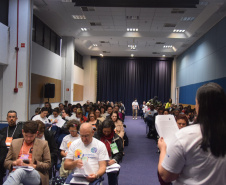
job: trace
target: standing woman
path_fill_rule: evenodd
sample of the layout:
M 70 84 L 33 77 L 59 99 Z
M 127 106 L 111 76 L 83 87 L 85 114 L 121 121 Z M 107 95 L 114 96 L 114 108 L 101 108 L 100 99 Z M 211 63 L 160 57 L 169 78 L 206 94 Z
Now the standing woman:
M 170 98 L 168 102 L 166 104 L 165 109 L 171 108 L 170 107 L 172 103 L 172 99 Z
M 108 153 L 110 159 L 107 164 L 109 166 L 113 164 L 121 162 L 123 155 L 123 143 L 121 137 L 118 136 L 114 131 L 115 126 L 114 125 L 113 121 L 109 119 L 108 119 L 98 126 L 98 130 L 96 134 L 95 133 L 95 137 L 104 143 L 107 149 Z M 118 185 L 118 178 L 119 172 L 115 173 L 116 172 L 109 172 L 111 173 L 107 173 L 108 177 L 108 185 Z
M 198 185 L 208 184 L 215 185 L 226 184 L 226 146 L 225 142 L 226 130 L 226 106 L 225 108 L 226 100 L 226 96 L 222 87 L 215 83 L 208 83 L 198 88 L 196 96 L 196 104 L 197 118 L 194 124 L 179 130 L 175 135 L 176 137 L 168 144 L 167 149 L 163 138 L 159 138 L 158 146 L 160 150 L 160 154 L 158 168 L 159 173 L 162 179 L 167 182 L 176 181 L 172 184 L 180 185 L 185 184 L 189 185 L 194 184 L 200 184 Z M 214 106 L 214 110 L 210 108 Z

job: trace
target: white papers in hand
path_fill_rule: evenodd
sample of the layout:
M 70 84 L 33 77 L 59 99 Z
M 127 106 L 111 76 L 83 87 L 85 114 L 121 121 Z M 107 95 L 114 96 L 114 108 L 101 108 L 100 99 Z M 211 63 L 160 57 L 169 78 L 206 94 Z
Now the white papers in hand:
M 58 119 L 58 123 L 57 121 L 56 126 L 60 127 L 60 128 L 64 125 L 65 121 L 66 120 L 60 119 Z
M 160 137 L 163 137 L 167 145 L 175 136 L 175 134 L 179 129 L 177 125 L 176 121 L 173 115 L 158 115 L 157 117 L 156 115 L 155 126 L 157 131 Z
M 29 166 L 13 166 L 14 169 L 20 169 L 18 168 L 23 169 L 26 171 L 33 171 L 35 169 L 33 167 Z
M 81 177 L 73 177 L 70 182 L 70 184 L 83 184 L 87 185 L 90 183 L 85 179 L 87 178 Z
M 106 171 L 106 173 L 114 172 L 118 172 L 120 168 L 120 165 L 116 163 L 113 164 L 109 166 L 107 166 Z
M 92 170 L 90 163 L 89 165 L 88 161 L 83 160 L 83 166 L 85 174 L 91 175 L 89 174 L 94 174 L 93 169 Z

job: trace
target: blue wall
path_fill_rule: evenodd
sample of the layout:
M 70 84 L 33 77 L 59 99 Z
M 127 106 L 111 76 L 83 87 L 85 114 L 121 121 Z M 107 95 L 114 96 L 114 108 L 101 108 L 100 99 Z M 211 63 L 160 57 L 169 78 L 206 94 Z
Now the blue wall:
M 226 92 L 226 34 L 226 18 L 224 18 L 194 44 L 185 52 L 177 58 L 177 62 L 176 69 L 177 67 L 176 75 L 177 79 L 176 80 L 176 86 L 180 88 L 180 95 L 179 102 L 185 104 L 195 104 L 195 97 L 196 91 L 199 87 L 205 83 L 210 82 L 214 82 L 218 83 L 223 86 Z

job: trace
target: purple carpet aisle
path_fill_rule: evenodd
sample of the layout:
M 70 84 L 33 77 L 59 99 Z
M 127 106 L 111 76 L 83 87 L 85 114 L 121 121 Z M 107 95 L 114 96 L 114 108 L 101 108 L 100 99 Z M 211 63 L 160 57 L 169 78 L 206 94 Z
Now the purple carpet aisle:
M 125 120 L 125 124 L 127 127 L 125 130 L 129 138 L 129 146 L 125 146 L 125 155 L 121 164 L 121 168 L 119 176 L 119 185 L 157 185 L 159 184 L 157 176 L 157 167 L 159 155 L 157 152 L 156 144 L 154 140 L 148 139 L 146 137 L 146 126 L 144 122 L 140 117 L 136 120 L 133 120 L 131 116 L 127 116 Z M 103 185 L 108 185 L 107 180 L 107 176 L 105 173 L 104 177 L 105 179 Z

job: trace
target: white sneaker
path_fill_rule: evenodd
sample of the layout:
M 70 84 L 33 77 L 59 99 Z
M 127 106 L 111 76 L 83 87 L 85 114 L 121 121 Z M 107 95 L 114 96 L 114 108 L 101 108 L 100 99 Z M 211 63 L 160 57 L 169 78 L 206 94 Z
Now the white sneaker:
M 134 118 L 133 119 L 134 121 Z

